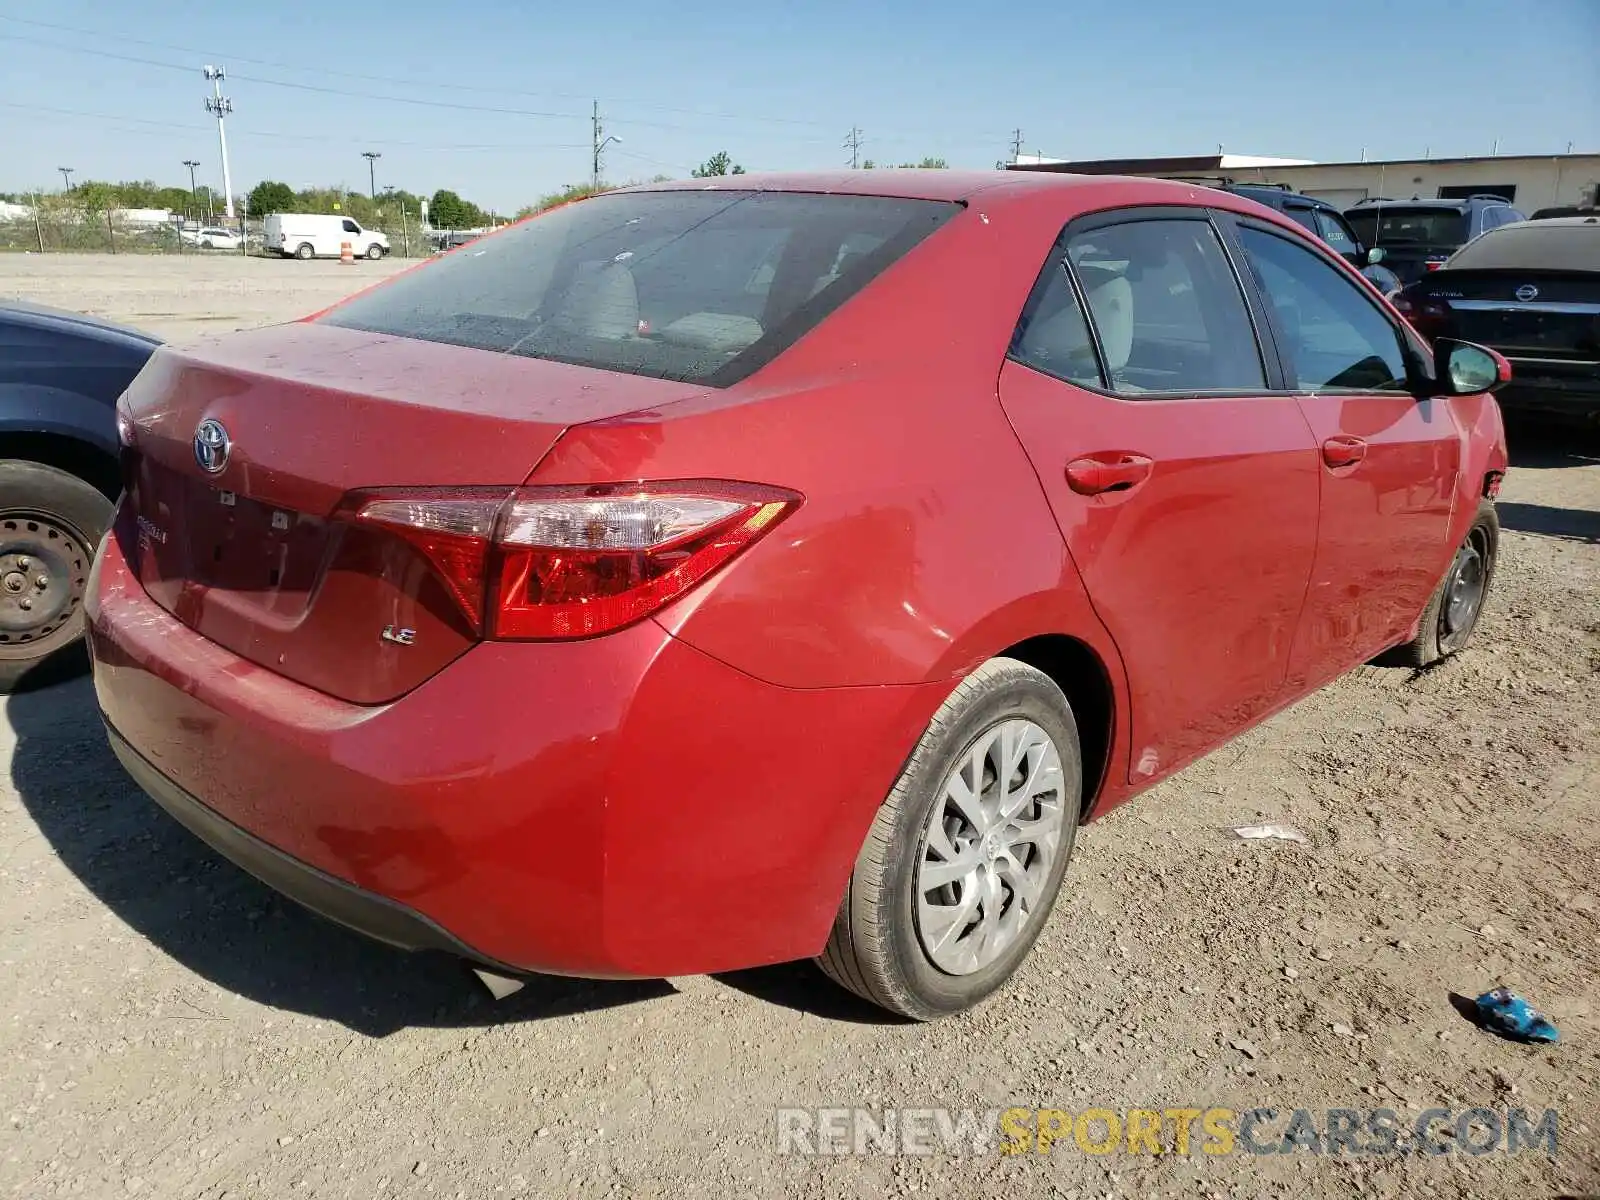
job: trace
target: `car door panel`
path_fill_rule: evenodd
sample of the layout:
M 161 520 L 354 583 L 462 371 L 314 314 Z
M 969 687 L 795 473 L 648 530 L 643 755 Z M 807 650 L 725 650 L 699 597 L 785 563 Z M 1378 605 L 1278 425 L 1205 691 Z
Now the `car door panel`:
M 1460 469 L 1460 432 L 1449 400 L 1416 397 L 1410 389 L 1406 335 L 1357 282 L 1328 258 L 1267 228 L 1242 221 L 1238 227 L 1239 246 L 1264 296 L 1295 399 L 1321 450 L 1321 518 L 1315 562 L 1287 682 L 1292 692 L 1308 691 L 1405 639 L 1449 563 L 1449 525 Z
M 1220 242 L 1213 243 L 1222 278 L 1204 280 L 1205 288 L 1233 288 L 1232 300 L 1215 290 L 1162 310 L 1190 286 L 1157 264 L 1109 258 L 1110 268 L 1074 261 L 1080 288 L 1067 287 L 1064 269 L 1047 266 L 1000 380 L 1000 400 L 1035 469 L 1095 611 L 1112 636 L 1127 670 L 1131 715 L 1130 783 L 1141 786 L 1197 757 L 1271 710 L 1280 699 L 1315 550 L 1319 495 L 1317 448 L 1300 410 L 1288 395 L 1267 395 L 1263 363 Z M 1236 307 L 1241 330 L 1226 331 L 1235 348 L 1225 354 L 1189 335 L 1185 342 L 1196 362 L 1167 359 L 1166 365 L 1207 382 L 1243 378 L 1223 360 L 1236 360 L 1241 335 L 1255 358 L 1255 383 L 1229 395 L 1117 394 L 1094 381 L 1109 376 L 1113 387 L 1149 386 L 1152 360 L 1171 342 L 1172 326 L 1203 312 L 1208 336 L 1217 336 L 1218 297 Z M 1113 281 L 1092 286 L 1092 272 L 1114 275 L 1120 270 L 1135 280 L 1118 301 L 1132 305 L 1132 332 L 1118 331 L 1096 295 L 1116 295 Z M 1159 292 L 1147 306 L 1160 320 L 1140 325 L 1138 311 L 1153 288 Z M 1084 306 L 1094 315 L 1097 336 L 1092 346 L 1081 316 Z M 1202 219 L 1203 240 L 1216 236 Z

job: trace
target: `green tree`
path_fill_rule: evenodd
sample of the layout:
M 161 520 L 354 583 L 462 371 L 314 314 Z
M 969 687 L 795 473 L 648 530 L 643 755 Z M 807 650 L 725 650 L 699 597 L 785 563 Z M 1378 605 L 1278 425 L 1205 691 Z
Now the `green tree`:
M 278 181 L 262 180 L 249 192 L 247 202 L 247 215 L 257 218 L 262 218 L 273 213 L 285 213 L 293 210 L 296 198 L 294 191 L 288 184 Z
M 87 181 L 73 188 L 72 195 L 85 212 L 92 215 L 102 214 L 113 208 L 118 206 L 118 197 L 115 187 L 108 183 L 96 181 Z
M 733 163 L 727 151 L 719 151 L 698 167 L 694 168 L 691 173 L 694 178 L 706 178 L 730 175 L 737 175 L 745 173 L 745 169 L 740 165 Z
M 915 163 L 906 163 L 898 164 L 902 168 L 947 169 L 949 164 L 944 158 L 926 157 Z
M 862 161 L 861 164 L 861 169 L 874 169 L 878 166 L 874 160 L 869 158 Z
M 489 216 L 476 205 L 463 199 L 455 192 L 445 189 L 441 189 L 435 192 L 430 202 L 430 222 L 434 228 L 453 229 L 478 228 L 488 223 Z

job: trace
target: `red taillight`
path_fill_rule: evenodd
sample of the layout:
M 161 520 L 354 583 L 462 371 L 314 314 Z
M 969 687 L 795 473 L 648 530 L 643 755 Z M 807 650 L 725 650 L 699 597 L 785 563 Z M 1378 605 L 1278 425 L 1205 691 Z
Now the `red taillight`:
M 1438 270 L 1445 265 L 1445 260 L 1441 259 L 1439 260 L 1428 260 L 1424 262 L 1424 266 L 1425 270 L 1430 272 Z
M 447 584 L 477 633 L 501 640 L 578 638 L 611 631 L 643 618 L 685 593 L 765 534 L 799 505 L 799 495 L 778 489 L 716 480 L 581 487 L 367 492 L 352 497 L 346 509 L 355 522 L 383 527 L 421 551 Z

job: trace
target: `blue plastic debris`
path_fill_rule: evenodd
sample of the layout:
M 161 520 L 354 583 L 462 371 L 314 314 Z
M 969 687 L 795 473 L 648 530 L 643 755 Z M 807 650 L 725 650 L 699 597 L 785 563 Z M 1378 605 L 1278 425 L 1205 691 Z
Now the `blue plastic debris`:
M 1516 1039 L 1525 1041 L 1553 1043 L 1559 1040 L 1559 1032 L 1554 1023 L 1531 1006 L 1526 999 L 1503 987 L 1494 989 L 1477 997 L 1475 1002 L 1480 1019 L 1486 1027 Z

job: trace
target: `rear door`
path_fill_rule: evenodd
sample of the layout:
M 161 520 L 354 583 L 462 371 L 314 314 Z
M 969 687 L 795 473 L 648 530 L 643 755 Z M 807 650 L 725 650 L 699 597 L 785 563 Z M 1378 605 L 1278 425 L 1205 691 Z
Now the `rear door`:
M 1299 691 L 1315 687 L 1403 639 L 1441 577 L 1450 557 L 1448 531 L 1460 462 L 1460 436 L 1449 399 L 1418 398 L 1412 391 L 1414 343 L 1371 293 L 1315 247 L 1263 223 L 1237 217 L 1232 228 L 1277 334 L 1284 374 L 1318 442 L 1322 500 L 1316 561 L 1291 665 L 1289 686 Z
M 1293 399 L 1279 389 L 1274 358 L 1262 355 L 1248 303 L 1206 211 L 1195 207 L 1124 210 L 1080 219 L 1067 226 L 1034 289 L 1001 375 L 1001 402 L 1031 459 L 1096 610 L 1114 637 L 1130 678 L 1133 747 L 1130 778 L 1138 783 L 1173 771 L 1266 712 L 1280 697 L 1315 547 L 1319 466 L 1309 429 Z

